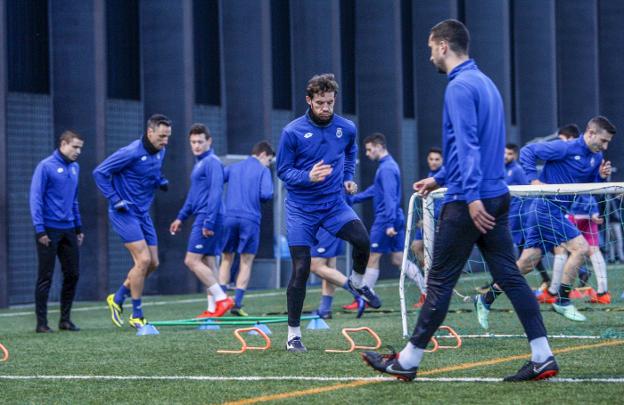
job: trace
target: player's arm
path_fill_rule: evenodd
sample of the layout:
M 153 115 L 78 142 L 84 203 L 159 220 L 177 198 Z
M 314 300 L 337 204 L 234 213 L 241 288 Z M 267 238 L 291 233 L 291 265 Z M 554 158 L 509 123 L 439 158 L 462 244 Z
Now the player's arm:
M 344 173 L 343 178 L 343 182 L 346 192 L 350 195 L 354 195 L 357 191 L 357 185 L 354 181 L 355 165 L 357 157 L 357 153 L 358 149 L 357 144 L 357 135 L 355 132 L 351 141 L 346 147 L 345 152 Z
M 433 178 L 438 185 L 442 187 L 445 186 L 447 173 L 446 172 L 445 166 L 442 166 L 438 172 L 433 176 Z
M 76 188 L 73 202 L 72 206 L 72 210 L 74 217 L 74 225 L 78 240 L 78 244 L 81 245 L 84 237 L 82 230 L 82 224 L 79 206 L 78 192 L 78 188 Z M 79 178 L 79 167 L 80 166 L 76 165 L 77 169 L 77 173 L 76 174 Z
M 524 171 L 521 166 L 516 166 L 514 173 L 514 184 L 521 185 L 526 185 L 530 183 Z
M 556 141 L 535 143 L 526 145 L 521 149 L 519 161 L 525 173 L 528 182 L 533 182 L 534 180 L 538 180 L 537 167 L 537 160 L 550 161 L 561 160 L 567 155 L 568 145 L 565 141 L 556 140 Z
M 375 214 L 381 215 L 381 220 L 388 236 L 393 236 L 397 233 L 394 228 L 394 224 L 396 220 L 396 208 L 398 204 L 398 193 L 394 192 L 400 187 L 397 178 L 391 170 L 380 170 L 381 183 L 380 181 L 381 189 L 380 191 L 384 202 L 384 207 L 383 212 Z
M 43 213 L 44 207 L 44 203 L 43 198 L 46 192 L 47 174 L 43 163 L 39 163 L 36 168 L 31 181 L 30 195 L 29 200 L 32 220 L 36 235 L 38 241 L 47 246 L 49 242 L 44 225 Z
M 280 143 L 277 155 L 277 160 L 276 164 L 278 177 L 287 184 L 293 186 L 299 186 L 312 184 L 310 177 L 310 171 L 297 169 L 294 166 L 296 154 L 296 137 L 284 129 L 281 136 Z
M 113 175 L 120 172 L 130 164 L 134 159 L 134 154 L 132 150 L 128 148 L 122 148 L 117 151 L 104 160 L 104 161 L 93 170 L 93 175 L 96 185 L 113 206 L 116 206 L 123 201 L 121 197 L 114 188 L 112 180 Z
M 360 203 L 373 198 L 375 194 L 375 188 L 374 184 L 367 188 L 363 191 L 352 196 L 350 196 L 350 200 L 351 204 L 355 204 Z
M 220 206 L 222 199 L 223 188 L 224 184 L 223 179 L 223 168 L 220 162 L 213 159 L 209 164 L 205 165 L 205 170 L 210 179 L 209 194 L 206 204 L 200 212 L 203 216 L 203 232 L 204 236 L 213 236 L 217 217 L 220 211 Z
M 268 201 L 272 200 L 274 191 L 273 188 L 273 183 L 271 173 L 268 168 L 264 168 L 261 175 L 260 188 L 260 200 L 264 202 L 264 201 Z

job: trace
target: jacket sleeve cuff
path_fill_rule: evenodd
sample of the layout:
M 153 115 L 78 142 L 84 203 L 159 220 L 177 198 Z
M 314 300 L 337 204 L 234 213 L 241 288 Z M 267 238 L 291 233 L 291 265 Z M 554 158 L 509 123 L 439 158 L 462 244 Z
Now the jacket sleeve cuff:
M 351 173 L 345 173 L 344 175 L 343 182 L 349 181 L 353 181 L 354 177 L 355 176 Z
M 47 234 L 44 230 L 43 232 L 37 232 L 36 234 L 36 238 L 37 240 L 41 238 L 43 236 Z
M 75 229 L 75 233 L 77 234 L 81 234 L 82 232 L 81 226 L 76 226 Z
M 439 186 L 444 186 L 445 182 L 445 174 L 439 172 L 439 173 L 433 176 L 434 179 Z
M 470 191 L 465 194 L 467 204 L 469 204 L 473 202 L 473 201 L 480 200 L 480 193 L 477 191 Z
M 38 234 L 46 234 L 46 231 L 44 225 L 35 225 L 35 232 Z
M 209 220 L 204 220 L 203 223 L 203 228 L 211 230 L 214 230 L 214 222 L 208 221 Z

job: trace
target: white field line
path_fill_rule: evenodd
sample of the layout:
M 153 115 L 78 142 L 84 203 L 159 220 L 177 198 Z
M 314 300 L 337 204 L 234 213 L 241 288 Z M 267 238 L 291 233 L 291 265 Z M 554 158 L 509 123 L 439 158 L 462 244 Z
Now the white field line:
M 312 376 L 234 376 L 230 377 L 224 376 L 150 376 L 130 375 L 126 376 L 120 375 L 0 375 L 0 380 L 124 380 L 128 381 L 135 380 L 185 381 L 320 381 L 396 381 L 396 379 L 391 377 L 334 377 Z M 502 378 L 456 377 L 440 377 L 434 378 L 422 377 L 418 377 L 415 382 L 502 382 Z M 619 384 L 624 383 L 624 377 L 612 377 L 608 378 L 554 378 L 547 381 L 549 382 L 568 383 L 614 383 Z

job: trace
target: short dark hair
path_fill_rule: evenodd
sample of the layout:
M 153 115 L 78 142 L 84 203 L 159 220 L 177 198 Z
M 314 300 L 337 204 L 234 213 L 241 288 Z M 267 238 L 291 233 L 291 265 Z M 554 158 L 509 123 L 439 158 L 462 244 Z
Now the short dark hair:
M 430 34 L 433 39 L 446 41 L 452 51 L 459 55 L 467 55 L 469 51 L 470 34 L 465 25 L 460 21 L 453 19 L 447 19 L 437 24 L 431 28 Z
M 363 143 L 365 145 L 371 143 L 376 145 L 380 145 L 386 148 L 386 140 L 385 135 L 379 132 L 378 132 L 371 134 L 364 138 Z
M 578 137 L 580 133 L 580 130 L 578 126 L 574 123 L 570 123 L 563 126 L 558 129 L 558 134 L 563 135 L 567 138 L 569 139 Z
M 252 149 L 251 154 L 251 155 L 258 156 L 264 152 L 267 156 L 275 156 L 275 152 L 271 145 L 266 139 L 255 144 Z
M 613 135 L 617 134 L 616 133 L 616 128 L 606 117 L 602 116 L 595 116 L 589 121 L 587 125 L 587 130 L 591 126 L 595 126 Z
M 189 137 L 192 135 L 199 135 L 204 134 L 206 139 L 207 140 L 211 138 L 212 136 L 209 130 L 204 124 L 199 123 L 196 123 L 192 124 L 189 130 Z
M 442 156 L 443 155 L 442 150 L 441 148 L 437 147 L 432 147 L 428 149 L 427 156 L 429 156 L 429 154 L 434 153 L 438 154 Z
M 507 149 L 511 150 L 516 154 L 518 154 L 520 149 L 518 145 L 513 143 L 507 143 L 505 147 Z
M 336 95 L 338 92 L 339 86 L 337 82 L 333 73 L 325 73 L 318 75 L 314 75 L 308 82 L 306 89 L 306 93 L 311 99 L 316 94 L 321 94 L 329 92 L 334 92 Z
M 163 125 L 168 127 L 172 127 L 172 123 L 170 119 L 164 115 L 160 114 L 152 114 L 147 121 L 147 128 L 152 128 L 150 129 L 155 130 L 158 126 Z
M 81 135 L 76 132 L 72 130 L 66 130 L 59 136 L 58 141 L 58 145 L 60 146 L 62 142 L 69 143 L 74 139 L 79 139 L 77 140 L 83 141 L 83 139 Z

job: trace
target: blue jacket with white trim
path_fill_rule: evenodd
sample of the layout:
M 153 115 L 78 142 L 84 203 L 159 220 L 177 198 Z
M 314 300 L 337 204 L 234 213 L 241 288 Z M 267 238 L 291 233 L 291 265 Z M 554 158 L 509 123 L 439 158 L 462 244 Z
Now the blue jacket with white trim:
M 282 131 L 277 157 L 277 175 L 285 184 L 288 194 L 287 198 L 290 202 L 303 205 L 328 203 L 340 200 L 345 181 L 353 180 L 357 153 L 357 130 L 355 124 L 351 121 L 335 114 L 328 124 L 321 126 L 314 122 L 307 113 L 288 124 Z M 324 181 L 315 183 L 310 181 L 309 174 L 313 166 L 321 160 L 332 167 L 333 171 Z
M 80 232 L 81 220 L 79 209 L 78 194 L 79 164 L 65 159 L 58 149 L 53 154 L 39 162 L 32 176 L 29 201 L 32 219 L 36 234 L 45 233 L 45 227 L 60 229 L 76 228 L 76 232 Z
M 224 179 L 228 184 L 225 200 L 226 214 L 229 217 L 237 217 L 247 219 L 259 224 L 261 221 L 261 202 L 268 201 L 273 198 L 273 183 L 270 170 L 261 163 L 257 158 L 250 156 L 245 160 L 226 167 Z

